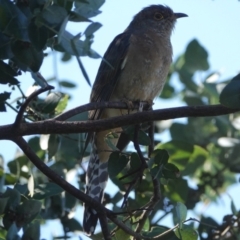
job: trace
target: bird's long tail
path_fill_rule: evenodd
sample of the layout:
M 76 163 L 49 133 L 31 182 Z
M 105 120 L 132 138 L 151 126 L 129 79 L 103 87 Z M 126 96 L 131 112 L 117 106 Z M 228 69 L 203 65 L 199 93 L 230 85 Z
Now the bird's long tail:
M 106 186 L 108 178 L 108 163 L 105 158 L 105 161 L 101 161 L 102 156 L 98 153 L 96 144 L 95 140 L 94 143 L 92 147 L 92 152 L 91 154 L 87 172 L 86 177 L 86 194 L 87 194 L 91 197 L 99 202 L 102 202 L 104 193 L 104 190 Z M 98 220 L 98 215 L 96 211 L 86 204 L 85 203 L 84 210 L 83 222 L 83 226 L 85 233 L 89 236 L 93 234 Z M 105 156 L 108 160 L 109 156 Z M 96 135 L 93 137 L 96 138 Z

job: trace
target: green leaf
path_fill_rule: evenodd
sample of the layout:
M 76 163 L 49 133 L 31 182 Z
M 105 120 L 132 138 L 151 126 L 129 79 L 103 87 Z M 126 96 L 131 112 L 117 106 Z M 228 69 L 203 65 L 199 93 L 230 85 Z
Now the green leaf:
M 80 133 L 78 134 L 69 134 L 64 136 L 60 136 L 61 140 L 61 146 L 58 150 L 55 156 L 56 160 L 64 160 L 65 164 L 73 162 L 74 166 L 76 162 L 76 159 L 78 159 L 82 158 L 82 152 L 84 148 L 85 144 L 85 137 L 86 137 L 84 133 Z M 86 111 L 83 113 L 79 114 L 69 119 L 69 121 L 84 121 L 88 119 L 88 115 Z M 90 151 L 90 146 L 88 146 L 84 154 L 84 157 L 88 155 Z
M 169 82 L 169 81 L 165 83 L 163 90 L 161 93 L 159 97 L 165 99 L 173 98 L 175 94 L 175 89 Z
M 175 234 L 179 239 L 184 240 L 196 240 L 198 239 L 198 235 L 196 231 L 194 230 L 192 226 L 185 225 L 184 224 L 182 229 L 178 228 L 174 231 Z
M 193 92 L 196 93 L 198 93 L 199 86 L 194 82 L 193 77 L 194 74 L 190 72 L 189 71 L 185 66 L 185 64 L 182 68 L 177 71 L 178 72 L 180 81 L 184 84 L 186 89 L 188 89 Z
M 146 146 L 150 145 L 151 141 L 149 137 L 143 130 L 139 130 L 138 135 L 138 143 L 141 145 Z M 127 134 L 130 140 L 133 141 L 134 141 L 134 138 L 135 126 L 129 126 L 124 128 L 123 129 L 125 134 Z
M 159 178 L 163 177 L 162 175 L 162 171 L 165 164 L 167 164 L 169 156 L 167 151 L 163 149 L 157 149 L 152 153 L 151 158 L 149 162 L 150 171 L 151 175 L 155 178 Z
M 19 229 L 18 228 L 15 223 L 14 221 L 9 228 L 7 233 L 6 238 L 8 240 L 14 240 L 17 234 Z
M 67 1 L 67 2 L 64 0 L 56 0 L 56 2 L 55 0 L 56 4 L 64 8 L 68 11 L 70 11 L 71 10 L 73 6 L 73 2 L 71 1 Z
M 104 138 L 105 143 L 107 144 L 110 149 L 111 147 L 111 150 L 115 151 L 119 151 L 119 149 L 115 146 L 115 142 L 116 142 L 118 138 L 118 134 L 114 132 L 109 132 Z
M 28 70 L 29 67 L 33 72 L 38 72 L 42 64 L 44 55 L 43 56 L 43 51 L 39 51 L 35 49 L 33 45 L 27 42 L 18 41 L 14 41 L 16 42 L 13 42 L 11 48 L 13 53 L 15 57 L 14 59 L 18 61 L 18 66 L 24 71 Z
M 175 204 L 175 209 L 177 220 L 178 225 L 179 223 L 179 228 L 182 229 L 183 225 L 183 221 L 187 220 L 186 219 L 187 213 L 187 208 L 183 203 L 179 202 L 177 202 L 176 206 Z
M 162 234 L 169 230 L 169 228 L 162 226 L 155 226 L 153 227 L 152 227 L 150 231 L 143 231 L 142 234 L 145 238 L 146 237 L 153 238 L 161 234 Z M 168 240 L 175 240 L 176 238 L 173 232 L 173 231 L 172 231 L 166 234 L 164 234 L 164 238 L 161 239 Z
M 22 204 L 18 206 L 17 211 L 17 213 L 23 220 L 25 224 L 30 223 L 40 212 L 42 204 L 40 201 L 32 199 L 28 200 L 25 200 Z
M 82 227 L 78 221 L 74 218 L 68 219 L 69 218 L 65 218 L 61 220 L 62 226 L 63 224 L 64 232 L 69 232 L 82 231 Z
M 49 86 L 46 80 L 42 77 L 40 73 L 36 72 L 38 73 L 31 72 L 31 76 L 33 80 L 34 79 L 36 83 L 37 84 L 42 88 L 48 87 Z
M 51 159 L 56 153 L 59 147 L 60 141 L 60 139 L 58 135 L 56 134 L 51 134 L 48 141 L 48 159 Z
M 3 92 L 5 93 L 0 93 L 0 112 L 5 112 L 6 111 L 5 102 L 6 100 L 10 98 L 11 93 L 9 92 Z
M 14 38 L 25 42 L 29 42 L 28 31 L 28 21 L 29 21 L 19 8 L 12 2 L 8 0 L 1 0 L 0 3 L 0 10 L 1 16 L 0 27 L 0 31 L 6 34 L 6 35 L 14 37 Z
M 197 95 L 199 94 L 194 94 L 188 95 L 188 92 L 185 93 L 187 94 L 185 94 L 183 99 L 187 104 L 189 106 L 204 105 L 204 101 L 203 103 L 201 96 Z
M 97 22 L 93 22 L 95 23 L 91 23 L 86 29 L 84 33 L 87 38 L 88 36 L 88 38 L 92 36 L 94 32 L 95 32 L 103 25 Z
M 217 88 L 217 85 L 214 83 L 203 83 L 204 85 L 204 94 L 208 94 L 207 95 L 209 99 L 209 104 L 218 104 L 219 102 L 219 92 Z
M 133 152 L 131 155 L 130 162 L 130 169 L 129 171 L 131 172 L 137 170 L 141 165 L 141 161 L 137 153 Z
M 129 158 L 126 157 L 126 155 L 120 154 L 117 152 L 113 152 L 110 156 L 108 163 L 108 168 L 109 176 L 113 183 L 119 187 L 120 189 L 124 191 L 125 190 L 124 183 L 126 180 L 128 183 L 128 178 L 125 178 L 121 180 L 118 179 L 122 177 L 127 173 L 128 170 L 127 165 L 129 161 Z
M 199 70 L 204 70 L 204 71 L 209 69 L 208 56 L 208 54 L 204 47 L 200 45 L 198 41 L 195 39 L 188 44 L 184 57 L 185 58 L 185 62 L 184 64 L 187 69 L 192 73 L 194 73 Z
M 0 215 L 2 215 L 4 213 L 5 209 L 6 206 L 9 199 L 9 197 L 1 197 L 0 200 Z
M 0 68 L 1 72 L 5 72 L 7 74 L 11 76 L 16 76 L 18 75 L 14 69 L 13 71 L 13 68 L 8 64 L 3 61 L 0 61 Z
M 59 92 L 52 92 L 45 98 L 43 103 L 39 103 L 38 106 L 38 108 L 42 111 L 40 112 L 47 113 L 53 113 L 58 104 L 63 96 L 63 94 Z
M 5 93 L 0 93 L 0 102 L 6 101 L 6 100 L 10 98 L 11 93 L 9 92 L 3 92 Z
M 61 38 L 59 39 L 58 44 L 55 44 L 54 47 L 55 50 L 63 52 L 66 52 L 71 55 L 76 56 L 86 56 L 89 49 L 86 49 L 84 43 L 85 42 L 81 40 L 76 38 L 76 37 L 67 31 L 64 31 L 62 34 Z M 74 42 L 75 50 L 72 45 L 72 41 L 74 41 Z M 58 39 L 55 39 L 55 43 L 57 40 Z
M 12 161 L 9 161 L 8 164 L 7 164 L 11 173 L 15 174 L 20 176 L 22 171 L 21 172 L 21 168 L 25 165 L 27 165 L 28 161 L 27 157 L 24 155 L 22 156 L 20 156 Z
M 33 137 L 28 140 L 28 144 L 35 153 L 37 153 L 38 157 L 39 155 L 38 153 L 41 151 L 42 151 L 40 147 L 40 138 L 38 137 Z M 27 158 L 27 162 L 29 161 Z M 26 156 L 22 156 L 25 157 L 26 159 Z
M 11 209 L 9 210 L 15 210 L 18 205 L 19 205 L 21 197 L 19 192 L 17 190 L 9 188 L 7 188 L 7 190 L 3 193 L 1 197 L 3 198 L 7 198 L 9 199 L 7 205 L 5 209 L 7 210 Z
M 33 198 L 36 199 L 41 200 L 46 198 L 52 196 L 56 195 L 62 192 L 64 190 L 61 187 L 56 184 L 52 182 L 47 182 L 49 183 L 41 184 L 35 187 L 34 191 L 35 191 Z
M 66 62 L 72 59 L 72 56 L 68 53 L 63 53 L 61 60 L 64 62 Z M 61 80 L 60 83 L 61 85 Z M 63 82 L 64 82 L 64 81 L 63 80 Z M 68 82 L 68 81 L 67 80 L 67 82 Z M 64 85 L 63 86 L 64 88 Z
M 162 170 L 162 174 L 165 179 L 171 179 L 169 178 L 174 179 L 180 177 L 180 172 L 178 168 L 173 164 L 172 163 L 168 163 L 166 164 L 165 164 Z
M 11 38 L 7 36 L 1 32 L 0 33 L 0 40 L 1 38 L 0 45 L 0 59 L 10 59 L 14 56 L 11 50 Z
M 192 154 L 191 154 L 188 162 L 184 169 L 181 170 L 181 175 L 185 175 L 185 176 L 189 175 L 190 176 L 194 176 L 194 173 L 195 175 L 197 171 L 201 171 L 201 169 L 207 159 L 209 155 L 209 153 L 203 148 L 199 146 L 195 145 Z M 176 160 L 177 162 L 177 159 Z
M 98 10 L 103 4 L 106 1 L 104 0 L 91 0 L 86 3 L 86 2 L 75 1 L 75 5 L 74 12 L 75 12 L 79 15 L 84 17 L 85 18 L 90 18 L 95 16 L 102 12 Z
M 21 195 L 26 195 L 28 191 L 28 185 L 26 184 L 18 184 L 18 183 L 14 185 L 14 189 L 18 191 Z
M 231 208 L 232 214 L 233 214 L 237 216 L 238 214 L 238 212 L 233 200 L 231 200 Z
M 59 81 L 59 85 L 66 88 L 75 88 L 76 86 L 76 84 L 69 81 L 67 81 L 61 80 L 63 81 Z
M 5 173 L 5 183 L 6 185 L 11 184 L 11 185 L 15 184 L 18 180 L 20 178 L 18 178 L 14 175 L 13 174 Z
M 35 21 L 31 21 L 28 30 L 29 28 L 29 36 L 32 44 L 33 44 L 37 51 L 40 51 L 44 49 L 47 43 L 48 39 L 49 39 L 56 35 L 57 34 L 48 28 L 44 26 L 36 26 Z
M 149 231 L 150 229 L 151 223 L 150 225 L 150 220 L 148 217 L 145 222 L 143 227 L 143 231 Z
M 240 74 L 239 74 L 233 78 L 230 83 L 225 86 L 220 95 L 220 103 L 225 106 L 231 108 L 236 109 L 240 108 Z
M 25 229 L 24 233 L 21 239 L 22 240 L 39 240 L 40 238 L 40 225 L 39 223 L 35 221 L 35 222 L 30 224 L 27 228 L 28 229 Z
M 186 179 L 183 179 L 180 178 L 176 179 L 169 179 L 166 185 L 164 185 L 164 186 L 166 197 L 168 197 L 173 203 L 180 202 L 180 201 L 183 202 L 187 201 L 189 190 L 188 184 Z
M 118 229 L 116 232 L 113 240 L 130 240 L 131 239 L 131 235 L 130 235 L 123 230 L 122 229 Z
M 45 8 L 41 12 L 37 17 L 36 21 L 36 25 L 39 27 L 43 25 L 49 26 L 47 27 L 54 30 L 52 30 L 56 35 L 56 31 L 60 30 L 61 24 L 65 21 L 63 20 L 67 17 L 67 13 L 66 9 L 56 4 L 52 4 L 54 5 L 49 5 Z
M 112 180 L 112 178 L 116 178 L 119 173 L 125 168 L 129 160 L 126 156 L 126 155 L 121 154 L 118 152 L 114 152 L 110 154 L 108 164 L 108 168 L 109 176 Z
M 165 149 L 169 154 L 169 163 L 173 163 L 181 171 L 185 169 L 186 168 L 192 154 L 194 150 L 194 146 L 193 145 L 186 142 L 174 140 L 164 144 L 159 144 L 154 148 L 157 149 Z
M 67 192 L 65 192 L 65 208 L 68 209 L 74 209 L 76 206 L 78 202 L 78 199 L 72 195 Z
M 15 85 L 19 84 L 19 81 L 15 78 L 13 77 L 18 75 L 16 73 L 9 65 L 2 61 L 0 61 L 0 73 L 1 71 L 0 82 L 2 84 L 8 84 Z
M 64 94 L 60 100 L 56 108 L 55 109 L 55 114 L 57 115 L 63 112 L 66 108 L 69 101 L 69 95 L 65 94 Z
M 69 21 L 78 22 L 92 22 L 91 20 L 85 17 L 80 15 L 76 12 L 72 11 L 70 11 L 69 14 Z

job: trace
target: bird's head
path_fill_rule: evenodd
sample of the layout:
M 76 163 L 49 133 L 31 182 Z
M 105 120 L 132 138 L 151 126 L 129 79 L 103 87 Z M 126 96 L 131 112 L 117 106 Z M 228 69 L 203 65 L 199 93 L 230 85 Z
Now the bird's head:
M 172 31 L 174 27 L 175 23 L 177 19 L 183 17 L 187 17 L 187 15 L 183 13 L 174 13 L 172 9 L 166 6 L 160 5 L 152 5 L 145 8 L 137 14 L 135 16 L 129 26 L 130 28 L 134 28 L 143 29 L 146 27 L 154 30 L 160 33 L 171 34 Z

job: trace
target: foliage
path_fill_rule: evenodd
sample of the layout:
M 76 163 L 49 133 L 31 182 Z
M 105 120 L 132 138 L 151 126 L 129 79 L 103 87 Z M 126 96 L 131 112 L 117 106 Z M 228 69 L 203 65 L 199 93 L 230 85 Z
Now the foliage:
M 208 204 L 215 201 L 230 186 L 236 182 L 235 174 L 240 172 L 239 163 L 239 113 L 217 117 L 189 118 L 184 122 L 173 121 L 168 129 L 162 127 L 161 122 L 155 124 L 155 147 L 149 158 L 147 146 L 152 142 L 147 133 L 149 126 L 142 125 L 137 141 L 141 146 L 141 150 L 148 165 L 139 184 L 134 185 L 134 195 L 124 195 L 137 177 L 142 158 L 133 150 L 121 151 L 111 143 L 116 133 L 109 132 L 105 140 L 113 151 L 109 160 L 109 175 L 112 181 L 120 190 L 112 195 L 105 194 L 104 204 L 111 203 L 113 212 L 125 212 L 118 217 L 131 229 L 136 229 L 145 209 L 152 201 L 156 204 L 145 220 L 140 231 L 142 236 L 151 238 L 160 234 L 165 239 L 197 239 L 197 235 L 202 239 L 220 239 L 221 234 L 230 234 L 228 239 L 236 239 L 239 234 L 239 211 L 235 208 L 233 200 L 231 206 L 232 212 L 225 216 L 221 225 L 211 217 L 199 216 L 198 221 L 186 218 L 188 210 L 193 210 L 198 203 Z M 38 71 L 44 59 L 45 48 L 63 52 L 63 59 L 67 60 L 72 56 L 77 57 L 80 68 L 88 82 L 87 74 L 80 60 L 81 55 L 96 58 L 100 56 L 91 47 L 94 32 L 102 25 L 89 19 L 100 13 L 99 9 L 105 0 L 49 1 L 45 0 L 23 1 L 12 2 L 8 0 L 1 0 L 0 5 L 2 19 L 0 25 L 0 67 L 1 75 L 0 82 L 20 89 L 21 85 L 17 78 L 21 71 L 29 71 L 38 85 L 44 87 L 47 83 Z M 18 155 L 8 163 L 5 170 L 3 159 L 0 163 L 0 211 L 2 218 L 2 226 L 0 230 L 0 239 L 40 239 L 40 224 L 47 220 L 59 219 L 63 227 L 64 235 L 56 238 L 61 239 L 70 238 L 70 233 L 82 231 L 82 225 L 70 214 L 83 204 L 55 183 L 49 181 L 44 174 L 37 170 L 25 155 Z M 219 104 L 219 95 L 221 104 L 231 108 L 239 108 L 239 74 L 230 83 L 216 79 L 217 73 L 209 71 L 208 53 L 195 38 L 188 45 L 185 51 L 172 65 L 165 88 L 160 98 L 169 99 L 179 96 L 187 106 Z M 41 160 L 64 179 L 74 169 L 81 169 L 78 173 L 79 189 L 84 192 L 85 176 L 85 166 L 77 164 L 83 156 L 85 134 L 76 134 L 62 135 L 51 134 L 31 137 L 28 141 L 29 146 Z M 35 98 L 26 109 L 24 120 L 33 122 L 52 118 L 63 112 L 69 100 L 69 91 L 76 86 L 68 81 L 59 82 L 67 92 L 50 91 L 45 98 Z M 68 21 L 83 22 L 91 22 L 84 33 L 85 39 L 81 40 L 81 35 L 74 36 L 65 29 Z M 114 233 L 114 239 L 130 239 L 130 235 L 110 221 L 109 226 Z M 0 111 L 5 111 L 12 91 L 0 93 Z M 169 131 L 172 140 L 163 144 L 156 140 L 163 131 Z M 171 213 L 176 227 L 171 229 L 163 223 L 162 219 Z M 124 132 L 131 141 L 135 141 L 134 133 L 135 126 L 124 127 Z M 155 203 L 153 198 L 157 181 L 160 182 L 161 197 Z M 82 121 L 87 119 L 87 113 L 75 116 L 67 121 Z M 22 94 L 16 105 L 11 107 L 17 111 L 27 98 Z M 174 83 L 177 79 L 182 87 L 180 91 L 176 89 Z M 124 200 L 128 203 L 121 209 L 119 203 Z M 193 181 L 197 184 L 194 189 L 189 182 Z M 23 229 L 23 236 L 18 235 L 19 229 Z M 89 155 L 89 149 L 86 149 L 84 157 Z M 226 86 L 220 95 L 223 84 Z M 102 236 L 100 232 L 96 237 Z

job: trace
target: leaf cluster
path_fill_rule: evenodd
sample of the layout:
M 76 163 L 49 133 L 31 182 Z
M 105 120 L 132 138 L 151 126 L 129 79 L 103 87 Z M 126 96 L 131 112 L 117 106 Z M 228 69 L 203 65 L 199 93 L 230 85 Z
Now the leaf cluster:
M 11 86 L 17 86 L 21 83 L 17 79 L 17 75 L 21 75 L 21 71 L 27 71 L 31 73 L 33 78 L 37 84 L 43 87 L 47 85 L 45 80 L 38 72 L 43 62 L 46 55 L 46 49 L 50 49 L 62 52 L 64 54 L 63 59 L 65 61 L 69 60 L 74 55 L 77 59 L 81 70 L 87 82 L 90 84 L 88 76 L 81 62 L 80 57 L 84 56 L 88 56 L 92 58 L 98 58 L 101 56 L 90 47 L 93 41 L 94 34 L 102 25 L 97 22 L 93 22 L 89 19 L 100 13 L 99 9 L 105 0 L 98 0 L 86 1 L 82 0 L 74 1 L 66 1 L 58 0 L 52 1 L 44 0 L 18 1 L 2 0 L 0 3 L 1 18 L 0 29 L 0 72 L 1 70 L 0 84 L 7 84 Z M 65 28 L 69 22 L 91 22 L 82 34 L 73 35 Z M 4 92 L 0 94 L 0 111 L 6 111 L 6 102 L 12 92 Z M 75 87 L 65 81 L 60 84 L 65 87 Z M 83 36 L 86 39 L 82 40 Z

